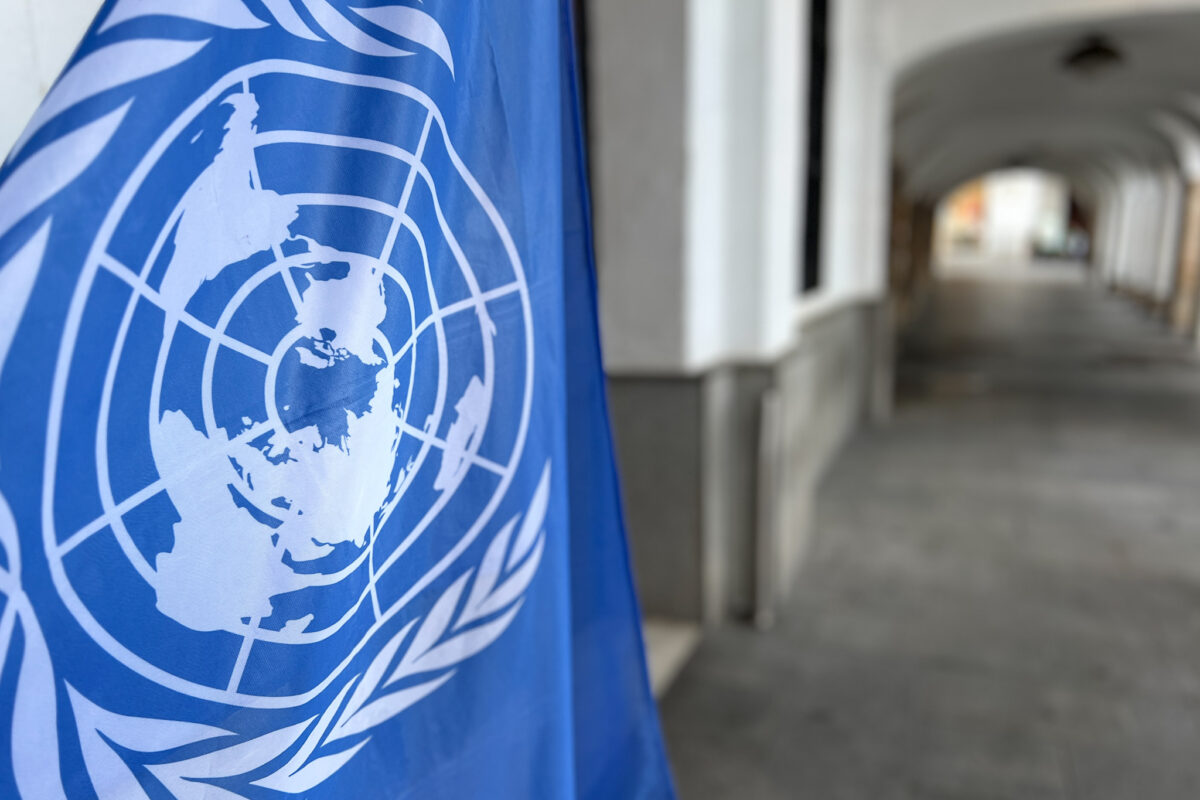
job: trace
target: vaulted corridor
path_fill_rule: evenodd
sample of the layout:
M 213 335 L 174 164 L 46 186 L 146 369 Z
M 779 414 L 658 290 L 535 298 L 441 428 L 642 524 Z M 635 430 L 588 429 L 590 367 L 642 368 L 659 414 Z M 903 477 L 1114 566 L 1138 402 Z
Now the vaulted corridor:
M 1200 391 L 1200 366 L 1189 344 L 1177 340 L 1131 301 L 1071 280 L 996 283 L 962 280 L 940 283 L 903 345 L 898 377 L 899 403 L 893 424 L 860 433 L 838 461 L 819 493 L 814 542 L 777 628 L 765 633 L 731 625 L 712 631 L 665 699 L 662 713 L 681 794 L 684 799 L 791 800 L 1043 800 L 1176 800 L 1200 796 Z

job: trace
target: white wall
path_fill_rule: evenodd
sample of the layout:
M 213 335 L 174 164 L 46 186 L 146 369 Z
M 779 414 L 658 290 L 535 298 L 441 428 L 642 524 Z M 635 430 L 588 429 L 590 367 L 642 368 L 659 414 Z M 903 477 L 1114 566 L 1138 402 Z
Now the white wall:
M 606 366 L 610 374 L 656 373 L 697 374 L 725 361 L 760 362 L 775 358 L 793 342 L 792 312 L 799 270 L 798 227 L 802 218 L 801 179 L 807 38 L 804 0 L 607 0 L 589 5 L 589 88 L 599 280 Z
M 1174 292 L 1179 254 L 1179 247 L 1182 237 L 1184 202 L 1184 183 L 1179 173 L 1170 169 L 1159 169 L 1159 178 L 1163 191 L 1163 209 L 1159 219 L 1156 234 L 1159 247 L 1153 296 L 1161 302 L 1168 301 Z
M 676 370 L 684 361 L 684 149 L 688 0 L 608 0 L 587 4 L 589 39 L 588 86 L 590 149 L 601 322 L 607 367 L 616 372 Z
M 800 316 L 855 298 L 880 294 L 884 285 L 890 185 L 890 154 L 891 78 L 880 50 L 881 32 L 874 0 L 841 0 L 833 5 L 832 41 L 826 116 L 826 168 L 823 191 L 821 286 L 818 291 L 799 300 Z
M 1123 214 L 1121 222 L 1120 257 L 1117 264 L 1116 283 L 1148 295 L 1154 292 L 1157 265 L 1159 225 L 1162 215 L 1162 201 L 1161 186 L 1156 175 L 1138 164 L 1127 164 L 1122 172 L 1123 185 L 1126 201 L 1122 204 Z
M 1060 24 L 1107 16 L 1185 9 L 1200 7 L 1199 0 L 902 0 L 874 0 L 878 24 L 883 33 L 883 52 L 892 71 L 902 69 L 941 49 L 966 43 L 976 38 L 1020 30 L 1032 26 Z
M 809 78 L 807 61 L 809 32 L 805 3 L 794 0 L 767 0 L 766 45 L 767 76 L 765 88 L 764 157 L 762 167 L 764 173 L 762 227 L 764 273 L 759 288 L 760 319 L 758 349 L 763 354 L 775 353 L 787 347 L 793 338 L 792 300 L 798 288 L 801 259 L 801 221 L 805 214 L 802 186 L 803 169 L 806 165 L 807 129 L 806 101 Z
M 687 312 L 685 369 L 698 372 L 723 361 L 768 361 L 791 344 L 791 308 L 798 281 L 799 243 L 796 230 L 802 217 L 801 194 L 802 105 L 806 86 L 802 56 L 806 51 L 805 20 L 799 0 L 693 0 L 690 13 L 688 59 L 685 272 Z
M 0 0 L 0 110 L 0 156 L 5 155 L 18 137 L 43 96 L 56 79 L 101 5 L 100 0 Z
M 1120 217 L 1122 200 L 1117 181 L 1109 171 L 1097 169 L 1095 178 L 1099 193 L 1093 244 L 1093 262 L 1096 266 L 1101 277 L 1107 281 L 1111 280 L 1115 270 L 1118 247 L 1118 221 Z
M 1119 176 L 1122 199 L 1118 221 L 1117 257 L 1112 279 L 1117 284 L 1157 299 L 1163 299 L 1159 273 L 1162 243 L 1163 220 L 1167 213 L 1168 188 L 1162 174 L 1135 163 L 1126 163 L 1120 168 Z
M 757 212 L 754 180 L 759 176 L 754 149 L 749 153 L 736 152 L 732 142 L 743 139 L 761 104 L 762 61 L 755 59 L 740 65 L 738 57 L 742 38 L 752 38 L 761 31 L 762 2 L 751 0 L 743 11 L 722 0 L 692 0 L 688 17 L 687 76 L 685 150 L 686 154 L 684 274 L 685 319 L 686 340 L 683 369 L 696 372 L 721 351 L 723 345 L 739 333 L 732 319 L 744 316 L 750 304 L 743 287 L 728 274 L 736 242 L 742 240 L 747 216 Z M 729 202 L 736 190 L 743 204 Z M 751 263 L 758 253 L 750 252 L 745 263 Z M 743 87 L 737 77 L 751 82 Z

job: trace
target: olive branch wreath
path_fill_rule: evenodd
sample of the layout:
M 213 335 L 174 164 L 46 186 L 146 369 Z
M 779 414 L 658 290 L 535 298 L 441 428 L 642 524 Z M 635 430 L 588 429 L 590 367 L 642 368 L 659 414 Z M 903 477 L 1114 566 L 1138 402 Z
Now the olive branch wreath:
M 238 779 L 247 784 L 289 795 L 311 791 L 345 765 L 367 743 L 373 730 L 437 690 L 455 675 L 457 665 L 488 647 L 506 630 L 522 607 L 525 593 L 540 565 L 546 537 L 543 525 L 549 501 L 550 465 L 548 461 L 527 510 L 511 518 L 493 537 L 478 565 L 464 571 L 442 592 L 427 614 L 407 622 L 359 674 L 350 678 L 321 714 L 243 741 L 230 730 L 186 721 L 125 716 L 103 709 L 66 683 L 84 761 L 99 800 L 149 800 L 121 751 L 145 756 L 143 767 L 179 800 L 210 800 L 245 796 L 210 782 Z M 31 800 L 65 797 L 59 770 L 53 665 L 31 604 L 20 584 L 19 539 L 7 502 L 0 495 L 0 553 L 8 566 L 0 569 L 0 593 L 7 599 L 0 617 L 0 673 L 12 648 L 15 625 L 19 622 L 25 638 L 12 723 L 14 775 L 22 797 Z
M 550 466 L 547 462 L 527 511 L 510 519 L 491 540 L 478 566 L 465 570 L 442 592 L 426 616 L 411 620 L 392 636 L 363 672 L 348 681 L 321 714 L 247 740 L 228 742 L 236 734 L 220 728 L 181 721 L 125 717 L 100 708 L 68 684 L 67 689 L 79 730 L 82 753 L 91 776 L 105 776 L 113 783 L 93 786 L 101 800 L 145 797 L 132 771 L 117 752 L 117 747 L 151 757 L 143 767 L 180 800 L 205 800 L 243 796 L 209 782 L 228 778 L 289 795 L 311 791 L 347 763 L 369 740 L 372 730 L 434 692 L 454 676 L 458 664 L 491 645 L 509 626 L 523 605 L 523 597 L 538 569 L 545 545 L 544 522 L 549 499 Z M 218 747 L 170 760 L 194 745 Z
M 443 590 L 428 612 L 401 627 L 360 674 L 351 677 L 322 712 L 300 722 L 247 739 L 222 728 L 178 720 L 124 716 L 102 708 L 65 683 L 89 777 L 100 800 L 148 798 L 123 753 L 143 756 L 142 767 L 180 800 L 245 797 L 227 786 L 247 785 L 290 795 L 311 791 L 345 765 L 369 741 L 372 731 L 441 687 L 454 675 L 459 664 L 489 646 L 507 629 L 519 611 L 543 555 L 550 482 L 549 460 L 525 512 L 512 517 L 493 537 L 478 565 L 465 570 Z M 73 64 L 52 88 L 5 160 L 8 174 L 0 185 L 0 240 L 82 175 L 107 147 L 138 100 L 136 82 L 179 66 L 199 53 L 212 39 L 148 38 L 125 38 L 99 47 Z M 255 9 L 245 0 L 208 0 L 198 4 L 173 0 L 117 0 L 96 30 L 97 35 L 147 17 L 178 17 L 207 28 L 254 29 L 276 25 L 298 39 L 344 47 L 366 56 L 395 59 L 416 54 L 388 40 L 404 40 L 433 53 L 454 75 L 454 64 L 445 32 L 427 12 L 399 4 L 348 9 L 349 15 L 326 0 L 259 0 Z M 12 719 L 12 765 L 17 788 L 25 800 L 58 800 L 66 797 L 59 764 L 56 684 L 49 649 L 21 580 L 20 540 L 10 506 L 0 497 L 0 675 L 21 631 L 20 661 Z M 19 310 L 25 306 L 45 253 L 53 218 L 48 217 L 0 269 L 0 292 Z M 119 88 L 118 106 L 63 134 L 46 126 L 86 101 Z M 2 368 L 22 313 L 0 317 L 0 364 Z

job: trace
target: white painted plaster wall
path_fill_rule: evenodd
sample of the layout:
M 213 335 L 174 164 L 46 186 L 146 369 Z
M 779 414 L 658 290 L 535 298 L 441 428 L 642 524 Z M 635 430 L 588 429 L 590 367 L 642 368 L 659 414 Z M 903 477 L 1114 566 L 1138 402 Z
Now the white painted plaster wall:
M 685 361 L 684 320 L 684 154 L 688 14 L 688 0 L 606 0 L 587 4 L 589 42 L 588 86 L 590 149 L 601 324 L 607 368 L 617 373 L 678 371 Z
M 883 48 L 891 70 L 903 69 L 942 49 L 967 43 L 976 38 L 1017 31 L 1034 26 L 1061 24 L 1108 16 L 1149 13 L 1200 7 L 1200 0 L 1002 0 L 875 0 L 879 28 L 884 32 Z
M 1118 221 L 1118 255 L 1114 277 L 1117 284 L 1152 297 L 1156 295 L 1161 230 L 1164 207 L 1164 186 L 1158 174 L 1138 164 L 1125 164 L 1121 170 L 1121 215 Z
M 737 164 L 750 160 L 734 152 L 735 131 L 743 134 L 748 121 L 731 118 L 733 114 L 758 105 L 760 86 L 738 86 L 736 73 L 748 69 L 751 77 L 761 81 L 761 69 L 736 63 L 738 36 L 744 28 L 755 28 L 761 13 L 761 2 L 750 0 L 745 11 L 724 0 L 691 0 L 688 17 L 686 124 L 683 140 L 686 148 L 684 273 L 685 331 L 684 371 L 698 371 L 718 357 L 724 343 L 731 343 L 737 327 L 727 316 L 737 318 L 745 313 L 745 301 L 728 272 L 737 230 L 743 223 L 745 212 L 740 206 L 751 202 L 750 214 L 758 211 L 751 189 L 734 174 Z M 741 191 L 742 205 L 732 202 L 735 181 Z M 735 90 L 742 89 L 742 103 L 735 102 Z M 749 253 L 745 263 L 750 263 L 755 254 Z
M 1102 280 L 1110 284 L 1116 281 L 1122 245 L 1121 238 L 1121 221 L 1126 200 L 1123 193 L 1123 186 L 1120 174 L 1111 164 L 1094 167 L 1092 175 L 1098 193 L 1093 248 L 1093 261 Z
M 1164 111 L 1152 122 L 1163 134 L 1169 138 L 1175 147 L 1179 164 L 1186 178 L 1190 181 L 1200 180 L 1200 135 L 1193 126 L 1176 113 L 1169 113 Z M 1193 97 L 1186 98 L 1184 104 L 1194 112 L 1200 112 L 1200 97 Z
M 1130 286 L 1150 297 L 1156 296 L 1159 255 L 1162 244 L 1160 240 L 1162 221 L 1165 211 L 1165 187 L 1157 171 L 1142 168 L 1137 171 L 1135 178 L 1138 194 L 1129 251 L 1127 255 L 1130 278 Z
M 766 20 L 766 54 L 767 68 L 764 131 L 762 240 L 763 279 L 759 285 L 761 311 L 757 349 L 763 355 L 770 356 L 789 348 L 793 337 L 793 299 L 798 287 L 801 256 L 800 222 L 805 214 L 803 194 L 801 190 L 807 140 L 808 28 L 805 4 L 794 0 L 768 0 Z
M 1160 184 L 1162 188 L 1162 211 L 1158 222 L 1157 231 L 1153 232 L 1157 239 L 1159 249 L 1157 258 L 1154 291 L 1154 297 L 1161 302 L 1169 300 L 1174 290 L 1182 231 L 1184 203 L 1184 184 L 1179 173 L 1171 169 L 1160 169 L 1158 173 Z
M 791 311 L 798 278 L 801 162 L 805 86 L 803 57 L 806 51 L 805 15 L 800 0 L 693 0 L 689 21 L 687 118 L 686 221 L 684 266 L 687 313 L 685 371 L 701 371 L 723 361 L 759 362 L 777 357 L 792 342 Z
M 6 154 L 21 132 L 43 96 L 56 79 L 101 5 L 100 0 L 0 0 L 0 110 L 0 155 Z
M 799 299 L 799 315 L 822 313 L 831 305 L 866 295 L 880 295 L 885 272 L 886 216 L 889 206 L 890 138 L 890 76 L 880 50 L 880 31 L 873 0 L 843 0 L 833 5 L 832 42 L 826 117 L 826 167 L 823 197 L 821 287 L 816 293 Z
M 1144 200 L 1144 192 L 1135 169 L 1123 164 L 1117 171 L 1118 189 L 1121 198 L 1119 213 L 1114 222 L 1116 232 L 1115 255 L 1111 278 L 1115 284 L 1133 284 L 1135 280 L 1134 259 L 1135 255 L 1138 208 Z
M 1097 279 L 1104 283 L 1110 283 L 1115 261 L 1114 243 L 1115 235 L 1113 222 L 1118 215 L 1119 199 L 1117 192 L 1107 185 L 1101 191 L 1096 205 L 1091 257 Z
M 649 4 L 632 0 L 609 0 L 588 5 L 590 109 L 599 278 L 606 366 L 610 374 L 697 374 L 721 362 L 761 362 L 777 356 L 793 343 L 792 312 L 798 275 L 801 180 L 807 42 L 805 0 L 665 0 Z

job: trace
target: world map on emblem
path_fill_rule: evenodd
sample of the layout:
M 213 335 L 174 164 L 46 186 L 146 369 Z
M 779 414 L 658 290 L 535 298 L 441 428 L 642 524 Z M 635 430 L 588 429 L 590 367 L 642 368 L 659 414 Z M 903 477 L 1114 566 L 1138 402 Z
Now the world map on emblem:
M 204 699 L 250 706 L 281 707 L 305 703 L 335 682 L 359 654 L 370 655 L 412 615 L 413 599 L 448 570 L 488 524 L 516 471 L 529 418 L 533 337 L 524 275 L 502 218 L 455 151 L 441 114 L 428 98 L 406 84 L 285 62 L 266 62 L 241 69 L 213 87 L 167 130 L 127 181 L 97 237 L 72 303 L 57 369 L 47 452 L 45 545 L 56 590 L 88 635 L 121 664 L 167 688 Z M 350 130 L 337 110 L 352 105 L 373 109 Z M 80 356 L 81 342 L 108 353 L 101 361 Z

